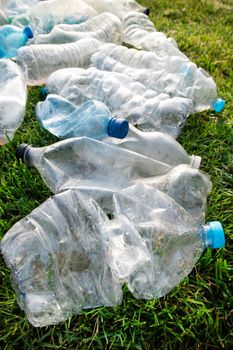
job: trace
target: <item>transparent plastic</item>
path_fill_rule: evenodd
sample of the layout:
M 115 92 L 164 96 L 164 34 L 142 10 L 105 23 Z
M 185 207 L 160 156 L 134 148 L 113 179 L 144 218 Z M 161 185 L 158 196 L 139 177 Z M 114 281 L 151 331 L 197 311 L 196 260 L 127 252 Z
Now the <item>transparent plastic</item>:
M 14 285 L 20 307 L 25 311 L 29 321 L 35 326 L 44 326 L 58 323 L 79 312 L 83 309 L 101 306 L 112 306 L 120 303 L 122 296 L 121 288 L 123 280 L 128 278 L 135 270 L 149 260 L 149 254 L 145 244 L 138 233 L 126 218 L 120 216 L 118 220 L 110 221 L 98 206 L 96 202 L 80 194 L 77 190 L 73 189 L 64 192 L 48 199 L 36 209 L 13 226 L 6 234 L 1 243 L 1 250 L 5 260 L 12 272 Z
M 172 166 L 149 158 L 134 152 L 111 145 L 109 145 L 103 142 L 85 137 L 80 137 L 61 141 L 49 146 L 39 148 L 35 148 L 27 145 L 23 147 L 22 152 L 18 153 L 20 157 L 25 163 L 36 167 L 45 182 L 53 193 L 57 193 L 66 189 L 73 188 L 78 188 L 88 192 L 94 199 L 98 200 L 98 193 L 100 198 L 103 193 L 107 195 L 117 190 L 126 187 L 134 179 L 161 175 L 165 174 L 171 170 Z
M 12 61 L 8 59 L 0 59 L 0 145 L 6 144 L 8 141 L 13 139 L 15 132 L 21 124 L 22 120 L 23 120 L 26 106 L 27 91 L 26 87 L 26 83 L 24 78 L 23 73 L 18 65 Z
M 181 97 L 171 97 L 167 94 L 163 93 L 158 94 L 155 90 L 150 89 L 146 86 L 126 74 L 109 71 L 100 70 L 90 66 L 87 70 L 70 68 L 58 71 L 51 75 L 48 80 L 47 87 L 48 92 L 58 94 L 68 99 L 73 103 L 78 105 L 83 98 L 96 99 L 104 102 L 115 116 L 127 119 L 132 124 L 137 125 L 142 129 L 148 131 L 160 131 L 176 137 L 184 123 L 192 108 L 192 100 Z
M 44 34 L 38 35 L 35 39 L 34 44 L 58 44 L 65 43 L 74 42 L 78 40 L 92 37 L 99 40 L 103 42 L 111 42 L 117 44 L 122 44 L 122 31 L 121 22 L 118 17 L 111 13 L 103 13 L 88 20 L 82 23 L 78 24 L 60 24 L 55 26 L 49 34 Z
M 154 90 L 158 93 L 163 93 L 167 94 L 171 97 L 182 97 L 191 100 L 192 104 L 189 113 L 194 112 L 198 112 L 213 108 L 213 105 L 217 99 L 217 94 L 216 85 L 214 81 L 207 72 L 197 66 L 187 58 L 183 58 L 175 55 L 166 55 L 162 57 L 157 54 L 157 52 L 129 49 L 124 46 L 117 46 L 113 44 L 104 44 L 92 57 L 92 61 L 95 67 L 99 69 L 117 72 L 127 74 L 133 79 L 145 85 L 150 89 Z
M 150 299 L 164 296 L 185 278 L 189 274 L 200 257 L 204 249 L 208 247 L 214 247 L 212 241 L 207 239 L 208 225 L 201 225 L 193 220 L 192 216 L 167 195 L 149 186 L 140 184 L 127 188 L 113 195 L 114 197 L 116 215 L 123 213 L 134 225 L 144 240 L 151 255 L 151 260 L 146 263 L 134 273 L 132 273 L 127 284 L 130 290 L 136 298 Z M 223 231 L 216 231 L 214 235 L 224 237 Z M 224 238 L 221 243 L 218 247 L 224 246 Z
M 29 39 L 33 37 L 33 34 L 29 27 L 25 27 L 24 29 L 21 29 L 11 25 L 3 25 L 5 26 L 0 26 L 0 58 L 11 58 L 16 56 L 17 50 L 19 48 L 26 45 Z
M 88 100 L 82 103 L 77 107 L 61 96 L 51 94 L 47 96 L 46 100 L 37 104 L 36 109 L 36 115 L 41 125 L 47 130 L 56 136 L 63 139 L 82 136 L 90 137 L 96 139 L 101 139 L 110 136 L 122 139 L 127 136 L 129 126 L 127 120 L 116 120 L 105 105 L 99 101 L 93 100 Z
M 24 24 L 28 22 L 33 29 L 36 35 L 45 33 L 49 33 L 56 24 L 62 23 L 75 24 L 83 22 L 92 17 L 97 15 L 96 11 L 91 7 L 81 0 L 50 0 L 48 1 L 41 1 L 36 4 L 28 9 L 26 13 L 14 17 L 12 24 L 19 26 L 26 25 Z
M 89 66 L 91 56 L 101 44 L 100 42 L 93 38 L 86 39 L 82 39 L 74 43 L 57 45 L 53 44 L 43 45 L 33 45 L 20 48 L 17 52 L 17 62 L 22 69 L 26 78 L 28 85 L 40 85 L 46 82 L 49 75 L 59 69 L 69 67 L 85 67 Z
M 187 165 L 183 164 L 175 167 L 169 172 L 166 175 L 143 179 L 140 181 L 147 185 L 151 186 L 162 191 L 168 195 L 176 201 L 180 205 L 188 211 L 192 216 L 193 220 L 200 223 L 204 223 L 205 219 L 206 206 L 206 202 L 207 196 L 210 192 L 212 188 L 212 183 L 211 183 L 208 175 L 198 170 Z M 134 183 L 139 181 L 135 180 Z
M 139 153 L 150 158 L 165 162 L 171 165 L 175 166 L 179 164 L 189 164 L 193 167 L 198 169 L 200 165 L 201 161 L 201 157 L 192 155 L 193 156 L 189 156 L 183 147 L 175 140 L 170 136 L 164 133 L 158 132 L 143 132 L 131 125 L 130 124 L 128 136 L 124 140 L 106 139 L 105 142 L 116 145 L 123 148 L 130 150 L 134 152 Z
M 117 0 L 119 1 L 111 0 L 97 0 L 99 1 L 91 0 L 85 0 L 86 3 L 90 6 L 94 8 L 97 13 L 110 12 L 114 13 L 114 14 L 120 18 L 122 18 L 127 12 L 132 11 L 141 12 L 146 11 L 146 8 L 142 6 L 134 0 Z

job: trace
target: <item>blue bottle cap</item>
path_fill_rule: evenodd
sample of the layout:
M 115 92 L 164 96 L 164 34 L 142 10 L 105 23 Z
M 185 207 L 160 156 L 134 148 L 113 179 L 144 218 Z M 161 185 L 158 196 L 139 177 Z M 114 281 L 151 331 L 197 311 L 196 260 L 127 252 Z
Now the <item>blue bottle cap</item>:
M 215 112 L 221 112 L 223 109 L 225 105 L 225 100 L 219 98 L 215 100 L 212 103 L 212 107 Z
M 26 26 L 23 31 L 24 34 L 30 39 L 34 37 L 34 35 L 30 27 L 28 26 Z
M 212 221 L 206 224 L 205 226 L 207 239 L 209 243 L 209 247 L 212 248 L 221 248 L 225 246 L 225 237 L 223 228 L 220 222 L 218 221 Z
M 109 122 L 107 132 L 110 137 L 114 137 L 117 138 L 122 139 L 126 137 L 128 133 L 129 127 L 128 121 L 121 119 L 112 118 Z
M 45 100 L 47 96 L 49 93 L 49 91 L 47 87 L 45 86 L 39 89 L 39 95 L 41 100 Z

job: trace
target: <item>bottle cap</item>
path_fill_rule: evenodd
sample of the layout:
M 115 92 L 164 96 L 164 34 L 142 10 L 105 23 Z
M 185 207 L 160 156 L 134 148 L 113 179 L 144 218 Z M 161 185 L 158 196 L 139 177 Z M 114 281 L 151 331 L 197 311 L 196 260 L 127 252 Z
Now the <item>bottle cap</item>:
M 39 89 L 39 95 L 41 100 L 45 100 L 49 92 L 47 87 L 46 86 Z
M 212 107 L 215 112 L 221 112 L 223 109 L 225 105 L 225 100 L 219 98 L 215 100 L 212 103 Z
M 107 132 L 110 137 L 114 137 L 117 138 L 122 139 L 126 137 L 128 133 L 129 127 L 128 121 L 121 119 L 112 118 L 109 122 Z
M 143 12 L 145 15 L 149 16 L 150 14 L 150 7 L 149 9 L 148 7 L 144 9 Z
M 34 35 L 30 27 L 28 26 L 26 26 L 23 31 L 26 36 L 30 39 L 34 37 Z
M 205 225 L 207 240 L 209 243 L 209 247 L 212 248 L 221 248 L 225 246 L 225 237 L 223 228 L 220 222 L 218 221 L 211 221 Z
M 29 149 L 30 151 L 31 146 L 27 144 L 21 144 L 17 147 L 16 152 L 16 156 L 19 160 L 20 158 L 24 164 L 28 165 L 30 164 L 29 160 L 27 156 L 28 154 Z

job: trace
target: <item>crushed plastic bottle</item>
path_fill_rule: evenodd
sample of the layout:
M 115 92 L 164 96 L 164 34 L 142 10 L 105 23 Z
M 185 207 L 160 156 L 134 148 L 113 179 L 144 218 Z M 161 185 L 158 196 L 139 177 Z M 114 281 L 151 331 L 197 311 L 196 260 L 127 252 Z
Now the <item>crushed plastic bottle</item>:
M 114 14 L 120 18 L 122 18 L 125 14 L 129 12 L 129 11 L 142 12 L 149 14 L 149 9 L 142 6 L 135 1 L 133 0 L 120 0 L 116 1 L 112 0 L 97 0 L 99 1 L 91 0 L 85 0 L 86 3 L 93 8 L 97 13 L 110 12 L 114 13 Z
M 49 1 L 41 1 L 36 4 L 28 9 L 26 13 L 14 17 L 12 24 L 19 26 L 26 25 L 24 24 L 28 22 L 36 35 L 50 32 L 56 24 L 63 23 L 74 24 L 81 23 L 92 17 L 97 15 L 96 11 L 91 7 L 81 0 L 51 0 Z
M 40 1 L 38 0 L 0 0 L 0 24 L 2 24 L 11 23 L 14 17 L 15 16 L 22 13 L 25 13 L 29 7 L 34 5 Z
M 91 56 L 101 44 L 100 42 L 93 38 L 86 39 L 82 39 L 74 43 L 57 45 L 53 44 L 43 45 L 33 45 L 20 48 L 17 53 L 17 62 L 22 69 L 26 78 L 28 85 L 40 85 L 46 83 L 48 76 L 58 69 L 69 67 L 85 67 L 89 66 Z
M 154 160 L 131 151 L 107 144 L 103 142 L 85 137 L 80 137 L 61 141 L 49 146 L 39 148 L 35 148 L 25 144 L 18 147 L 17 152 L 17 156 L 26 164 L 36 167 L 46 184 L 54 194 L 67 189 L 72 188 L 87 189 L 92 195 L 93 199 L 97 200 L 98 192 L 102 195 L 103 190 L 107 194 L 127 186 L 134 179 L 162 175 L 167 173 L 173 168 L 170 165 Z
M 192 167 L 198 169 L 200 165 L 201 161 L 201 157 L 192 155 L 193 156 L 189 156 L 182 146 L 175 140 L 170 136 L 160 132 L 143 132 L 131 125 L 130 124 L 128 135 L 124 140 L 106 139 L 105 142 L 116 145 L 120 147 L 124 148 L 162 162 L 165 162 L 171 165 L 175 166 L 179 164 L 188 164 Z
M 25 311 L 30 322 L 35 326 L 44 326 L 58 323 L 79 312 L 85 308 L 91 308 L 99 306 L 112 306 L 120 303 L 122 296 L 121 287 L 124 279 L 149 260 L 149 254 L 145 244 L 133 226 L 126 218 L 122 217 L 111 222 L 94 201 L 81 194 L 76 190 L 71 189 L 48 199 L 36 209 L 13 226 L 6 234 L 1 243 L 1 250 L 7 265 L 11 268 L 19 305 Z
M 177 56 L 183 59 L 188 60 L 187 56 L 178 49 L 176 41 L 172 38 L 168 38 L 163 32 L 158 32 L 155 27 L 152 21 L 145 14 L 138 12 L 133 11 L 125 14 L 122 20 L 122 28 L 123 32 L 124 42 L 133 46 L 139 49 L 150 51 L 154 51 L 157 55 L 161 57 L 172 56 Z
M 6 144 L 8 140 L 12 140 L 15 132 L 21 124 L 25 113 L 27 93 L 26 84 L 23 73 L 16 63 L 8 59 L 0 59 L 0 145 Z
M 99 40 L 103 42 L 111 42 L 117 44 L 122 44 L 122 33 L 121 22 L 119 18 L 111 13 L 104 13 L 90 19 L 85 22 L 78 24 L 60 24 L 55 26 L 49 34 L 44 34 L 38 35 L 35 39 L 34 44 L 56 44 L 74 42 L 78 40 L 92 37 Z
M 212 188 L 212 184 L 211 183 L 208 175 L 196 169 L 185 164 L 175 167 L 164 176 L 160 176 L 138 180 L 133 180 L 133 183 L 142 182 L 146 185 L 148 185 L 160 190 L 168 195 L 172 198 L 181 206 L 187 210 L 195 221 L 200 223 L 204 223 L 206 207 L 206 199 Z
M 208 109 L 212 109 L 216 112 L 221 112 L 225 105 L 225 101 L 217 97 L 216 85 L 213 80 L 207 72 L 190 61 L 188 57 L 179 50 L 175 41 L 171 38 L 167 38 L 165 34 L 160 32 L 157 32 L 152 22 L 142 13 L 132 12 L 125 15 L 122 21 L 123 33 L 124 42 L 129 44 L 139 49 L 156 52 L 154 53 L 165 60 L 169 59 L 172 63 L 170 67 L 174 69 L 177 76 L 176 81 L 173 79 L 177 89 L 178 90 L 182 89 L 182 93 L 186 87 L 185 96 L 192 98 L 194 106 L 194 112 L 199 112 Z M 166 70 L 169 71 L 169 62 Z
M 131 77 L 125 74 L 99 70 L 91 66 L 88 70 L 69 68 L 70 69 L 59 70 L 50 76 L 48 80 L 46 92 L 58 94 L 68 99 L 73 103 L 78 105 L 81 98 L 97 99 L 105 103 L 110 110 L 116 117 L 120 117 L 124 116 L 131 124 L 137 124 L 142 130 L 151 131 L 157 130 L 172 135 L 174 138 L 178 133 L 187 117 L 192 109 L 192 100 L 181 97 L 171 97 L 167 94 L 159 94 L 155 91 L 136 81 Z
M 64 98 L 57 95 L 48 95 L 44 102 L 39 102 L 36 107 L 36 116 L 42 126 L 47 130 L 56 136 L 62 139 L 83 136 L 90 137 L 96 139 L 102 139 L 108 136 L 121 139 L 125 138 L 128 133 L 129 126 L 127 121 L 122 119 L 117 119 L 113 117 L 107 107 L 99 101 L 93 100 L 88 100 L 82 103 L 77 107 Z
M 182 97 L 192 102 L 191 108 L 189 113 L 194 112 L 198 112 L 209 109 L 214 109 L 214 111 L 219 112 L 224 108 L 225 101 L 217 97 L 217 92 L 215 83 L 208 73 L 201 68 L 199 68 L 192 62 L 188 58 L 184 59 L 181 57 L 169 55 L 162 57 L 158 56 L 156 52 L 152 52 L 126 48 L 128 47 L 111 44 L 105 44 L 98 49 L 96 53 L 92 55 L 92 62 L 96 68 L 111 71 L 127 74 L 134 80 L 139 82 L 158 93 L 162 93 L 167 94 L 171 97 Z
M 220 223 L 216 221 L 203 225 L 192 220 L 192 216 L 167 195 L 149 186 L 139 184 L 125 189 L 115 194 L 114 195 L 115 208 L 116 216 L 123 213 L 136 228 L 145 242 L 152 258 L 134 273 L 130 277 L 128 284 L 129 289 L 133 294 L 137 298 L 149 299 L 162 297 L 170 291 L 186 277 L 191 271 L 205 248 L 219 248 L 224 247 L 225 242 L 223 229 Z
M 26 45 L 29 39 L 33 38 L 33 34 L 31 29 L 30 27 L 26 27 L 22 30 L 14 26 L 10 25 L 5 25 L 0 27 L 0 58 L 8 58 L 15 57 L 16 55 L 17 49 L 21 47 Z

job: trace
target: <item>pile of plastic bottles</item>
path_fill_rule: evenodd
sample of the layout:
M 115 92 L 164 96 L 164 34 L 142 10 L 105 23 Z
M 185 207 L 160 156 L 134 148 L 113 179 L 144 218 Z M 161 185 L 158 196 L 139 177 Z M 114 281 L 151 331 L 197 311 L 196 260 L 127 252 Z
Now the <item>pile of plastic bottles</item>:
M 158 298 L 166 294 L 189 274 L 205 248 L 219 248 L 224 246 L 224 234 L 221 224 L 216 221 L 205 224 L 206 199 L 211 190 L 211 183 L 208 175 L 199 170 L 201 160 L 199 156 L 189 155 L 175 139 L 181 130 L 189 114 L 209 109 L 220 112 L 226 103 L 217 96 L 216 84 L 207 72 L 195 65 L 179 50 L 175 41 L 157 30 L 148 18 L 149 10 L 131 0 L 69 0 L 28 1 L 0 0 L 0 145 L 12 140 L 24 117 L 28 85 L 45 85 L 41 90 L 41 101 L 36 105 L 35 112 L 40 125 L 62 140 L 54 144 L 39 148 L 24 143 L 17 148 L 17 155 L 26 165 L 36 167 L 44 181 L 54 195 L 13 226 L 6 234 L 1 243 L 1 249 L 6 263 L 11 269 L 19 305 L 25 311 L 29 321 L 35 326 L 43 326 L 57 323 L 84 309 L 102 305 L 109 306 L 119 304 L 122 298 L 122 286 L 125 282 L 135 298 Z M 122 43 L 129 44 L 135 48 L 129 48 Z

